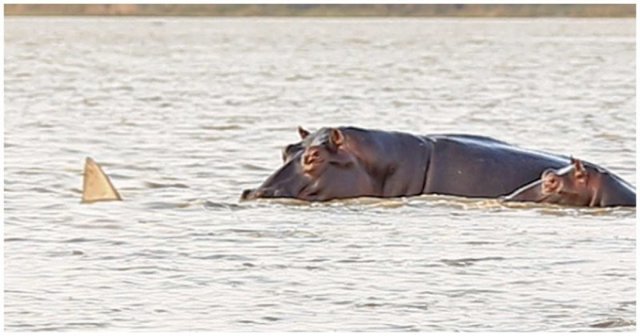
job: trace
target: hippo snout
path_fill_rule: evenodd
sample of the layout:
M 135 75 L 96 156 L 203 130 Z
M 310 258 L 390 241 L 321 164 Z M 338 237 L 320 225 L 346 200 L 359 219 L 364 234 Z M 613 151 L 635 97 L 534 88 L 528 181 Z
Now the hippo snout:
M 268 189 L 247 189 L 242 192 L 241 196 L 241 200 L 250 200 L 260 198 L 267 198 L 282 197 L 285 195 L 282 191 L 275 189 Z
M 253 192 L 253 190 L 251 189 L 246 189 L 242 192 L 241 196 L 241 200 L 245 200 L 250 199 L 250 197 Z

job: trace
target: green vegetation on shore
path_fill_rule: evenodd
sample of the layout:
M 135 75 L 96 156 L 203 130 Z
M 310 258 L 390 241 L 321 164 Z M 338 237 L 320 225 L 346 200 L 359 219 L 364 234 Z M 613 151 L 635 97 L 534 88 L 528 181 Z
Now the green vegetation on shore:
M 278 17 L 282 16 L 303 17 L 635 17 L 635 5 L 631 4 L 620 5 L 600 4 L 593 5 L 579 4 L 525 4 L 519 5 L 493 4 L 383 4 L 331 5 L 327 4 L 249 5 L 169 4 L 165 5 L 155 4 L 144 5 L 140 4 L 92 4 L 88 5 L 76 4 L 4 4 L 5 16 L 169 16 L 227 16 L 231 17 L 254 16 Z

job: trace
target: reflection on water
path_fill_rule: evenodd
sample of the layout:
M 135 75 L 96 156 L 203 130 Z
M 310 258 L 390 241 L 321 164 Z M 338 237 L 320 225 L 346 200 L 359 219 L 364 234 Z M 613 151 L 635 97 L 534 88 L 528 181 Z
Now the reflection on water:
M 590 209 L 518 204 L 434 195 L 392 199 L 363 198 L 318 204 L 291 200 L 238 201 L 241 190 L 256 186 L 280 164 L 281 147 L 297 140 L 296 126 L 350 125 L 418 133 L 459 132 L 482 134 L 531 148 L 573 156 L 603 165 L 635 185 L 635 20 L 520 19 L 516 20 L 264 19 L 120 19 L 5 18 L 5 327 L 11 331 L 111 329 L 135 330 L 286 331 L 570 331 L 635 330 L 635 209 Z M 102 164 L 126 201 L 79 204 L 84 156 L 92 156 Z

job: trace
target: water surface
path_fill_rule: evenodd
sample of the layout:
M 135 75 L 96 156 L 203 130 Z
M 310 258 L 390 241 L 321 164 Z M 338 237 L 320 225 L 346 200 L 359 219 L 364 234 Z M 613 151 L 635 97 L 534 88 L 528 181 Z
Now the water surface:
M 290 201 L 238 202 L 241 189 L 255 187 L 280 165 L 280 148 L 297 140 L 296 125 L 314 130 L 323 126 L 349 125 L 424 134 L 446 132 L 482 134 L 529 148 L 578 157 L 604 166 L 635 185 L 635 19 L 402 20 L 398 19 L 133 19 L 9 18 L 5 20 L 5 251 L 5 329 L 13 331 L 60 330 L 365 331 L 635 331 L 635 209 L 582 209 L 547 206 L 503 206 L 495 201 L 433 196 L 380 200 L 367 198 L 318 204 Z M 83 161 L 87 155 L 99 161 L 126 201 L 80 205 Z

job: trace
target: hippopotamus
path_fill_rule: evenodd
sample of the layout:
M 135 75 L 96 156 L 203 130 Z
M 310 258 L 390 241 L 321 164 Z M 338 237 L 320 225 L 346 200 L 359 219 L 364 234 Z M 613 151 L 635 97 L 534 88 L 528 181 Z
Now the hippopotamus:
M 636 206 L 636 191 L 627 183 L 613 173 L 591 164 L 585 163 L 578 159 L 571 158 L 571 164 L 560 169 L 548 169 L 543 172 L 540 179 L 522 187 L 502 199 L 506 201 L 525 201 L 573 206 L 594 207 L 627 206 Z
M 286 146 L 283 152 L 283 165 L 277 170 L 258 188 L 246 190 L 242 193 L 241 199 L 272 198 L 293 198 L 310 201 L 322 201 L 363 196 L 380 197 L 413 196 L 423 194 L 438 194 L 470 197 L 497 198 L 537 179 L 544 170 L 550 168 L 556 169 L 566 166 L 570 162 L 568 157 L 528 150 L 488 137 L 464 134 L 438 134 L 419 136 L 401 132 L 392 132 L 351 127 L 324 127 L 312 133 L 299 127 L 300 142 Z

